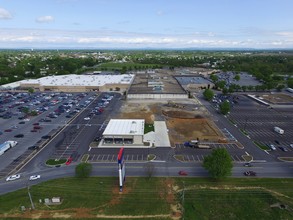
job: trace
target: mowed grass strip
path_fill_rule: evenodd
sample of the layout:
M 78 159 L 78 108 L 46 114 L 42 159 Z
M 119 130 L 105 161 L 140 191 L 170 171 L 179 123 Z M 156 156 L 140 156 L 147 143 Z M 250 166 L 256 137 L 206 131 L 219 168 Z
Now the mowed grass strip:
M 65 178 L 49 181 L 30 187 L 31 194 L 36 207 L 36 211 L 46 211 L 52 213 L 61 213 L 71 215 L 71 219 L 76 218 L 75 209 L 82 209 L 93 218 L 97 216 L 112 216 L 114 220 L 116 216 L 130 216 L 135 217 L 140 216 L 140 219 L 171 219 L 175 216 L 186 219 L 293 219 L 293 179 L 247 178 L 230 178 L 217 182 L 212 181 L 207 178 L 158 178 L 154 177 L 148 178 L 143 178 L 127 177 L 123 191 L 119 193 L 118 181 L 118 177 L 92 177 L 84 179 L 70 178 Z M 20 206 L 31 207 L 26 188 L 18 191 L 0 196 L 0 217 L 12 215 L 17 215 L 22 216 L 20 210 Z M 39 199 L 50 198 L 53 197 L 61 197 L 63 201 L 61 205 L 52 206 L 48 207 L 41 203 L 39 203 Z M 286 209 L 272 208 L 269 206 L 279 202 L 291 208 L 291 211 Z M 153 216 L 153 218 L 144 218 L 144 216 Z M 176 211 L 171 207 L 177 207 Z
M 178 191 L 178 199 L 183 203 L 185 219 L 267 219 L 293 219 L 293 214 L 292 210 L 293 206 L 293 179 L 252 178 L 244 178 L 226 179 L 218 182 L 214 182 L 207 179 L 199 178 L 186 178 L 183 182 L 178 180 L 177 183 L 180 188 Z M 277 202 L 288 206 L 289 210 L 269 207 Z M 184 188 L 184 204 L 182 199 L 183 193 Z
M 185 219 L 273 219 L 292 219 L 293 215 L 291 211 L 287 210 L 283 210 L 278 208 L 271 208 L 270 205 L 274 204 L 280 201 L 269 193 L 265 191 L 261 190 L 225 190 L 207 189 L 205 190 L 194 190 L 186 191 L 185 201 L 184 205 L 185 213 L 184 212 Z

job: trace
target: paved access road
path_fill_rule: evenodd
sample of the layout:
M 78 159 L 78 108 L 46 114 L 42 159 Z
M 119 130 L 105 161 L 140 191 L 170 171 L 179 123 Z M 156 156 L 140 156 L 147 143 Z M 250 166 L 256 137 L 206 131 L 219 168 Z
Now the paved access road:
M 72 165 L 51 168 L 45 167 L 37 172 L 33 172 L 25 171 L 20 173 L 21 177 L 20 179 L 14 181 L 6 182 L 4 178 L 0 180 L 0 194 L 3 194 L 27 187 L 29 185 L 35 184 L 49 180 L 64 177 L 70 177 L 74 176 L 76 163 L 70 164 Z M 282 178 L 293 177 L 293 164 L 277 163 L 254 163 L 253 166 L 248 168 L 243 166 L 243 164 L 235 164 L 232 173 L 232 177 L 238 177 L 251 178 L 249 177 L 244 177 L 243 172 L 250 170 L 256 171 L 258 177 L 265 177 Z M 188 174 L 187 178 L 192 177 L 207 177 L 208 175 L 207 171 L 197 164 L 193 163 L 177 163 L 160 161 L 148 162 L 154 165 L 154 169 L 153 176 L 162 177 L 179 177 L 178 172 L 182 170 L 186 171 Z M 97 164 L 93 164 L 93 169 L 92 176 L 117 176 L 118 179 L 118 167 L 117 163 L 101 163 Z M 147 163 L 126 163 L 126 176 L 147 176 Z M 41 178 L 35 181 L 29 181 L 29 176 L 33 175 L 36 174 L 40 174 Z

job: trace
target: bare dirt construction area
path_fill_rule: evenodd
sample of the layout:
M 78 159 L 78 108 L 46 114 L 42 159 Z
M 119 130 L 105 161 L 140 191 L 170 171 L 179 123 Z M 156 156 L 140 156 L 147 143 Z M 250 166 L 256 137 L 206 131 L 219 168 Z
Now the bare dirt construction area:
M 264 94 L 260 96 L 261 98 L 274 104 L 291 103 L 293 104 L 293 97 L 289 95 L 285 94 L 281 94 L 281 93 L 279 94 Z
M 176 101 L 179 103 L 175 105 L 173 101 L 171 106 L 169 101 L 145 100 L 129 100 L 124 103 L 121 109 L 120 113 L 117 117 L 121 119 L 145 119 L 146 124 L 152 123 L 156 120 L 161 121 L 165 120 L 169 131 L 169 136 L 171 145 L 194 139 L 198 139 L 204 141 L 208 141 L 225 142 L 225 138 L 216 126 L 210 119 L 208 114 L 206 110 L 203 106 L 196 107 L 194 100 L 189 100 Z

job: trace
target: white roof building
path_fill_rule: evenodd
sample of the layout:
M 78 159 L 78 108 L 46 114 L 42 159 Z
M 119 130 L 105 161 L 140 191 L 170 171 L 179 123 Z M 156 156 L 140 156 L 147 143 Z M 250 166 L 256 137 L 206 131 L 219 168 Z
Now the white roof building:
M 23 80 L 19 83 L 22 84 L 39 84 L 42 86 L 67 86 L 65 85 L 72 86 L 102 86 L 106 84 L 129 84 L 131 83 L 134 76 L 135 75 L 82 75 L 70 74 L 70 75 L 48 76 L 37 79 L 33 79 Z
M 144 128 L 145 120 L 143 119 L 111 119 L 104 132 L 103 133 L 104 144 L 107 145 L 143 145 Z
M 31 79 L 19 81 L 19 86 L 23 88 L 27 88 L 31 87 L 37 89 L 41 91 L 51 91 L 76 92 L 99 91 L 125 91 L 131 84 L 134 78 L 134 74 L 128 74 L 106 75 L 83 75 L 69 74 L 71 75 L 66 75 L 48 76 L 37 79 Z

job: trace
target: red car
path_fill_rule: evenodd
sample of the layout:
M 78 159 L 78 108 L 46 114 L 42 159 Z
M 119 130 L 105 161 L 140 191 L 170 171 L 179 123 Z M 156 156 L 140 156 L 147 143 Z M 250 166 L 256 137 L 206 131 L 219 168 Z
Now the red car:
M 188 175 L 186 171 L 185 171 L 182 170 L 177 173 L 182 176 L 187 176 Z
M 73 160 L 70 156 L 66 162 L 66 165 L 69 165 L 72 161 Z
M 11 129 L 8 129 L 4 130 L 4 132 L 11 132 L 13 130 Z

